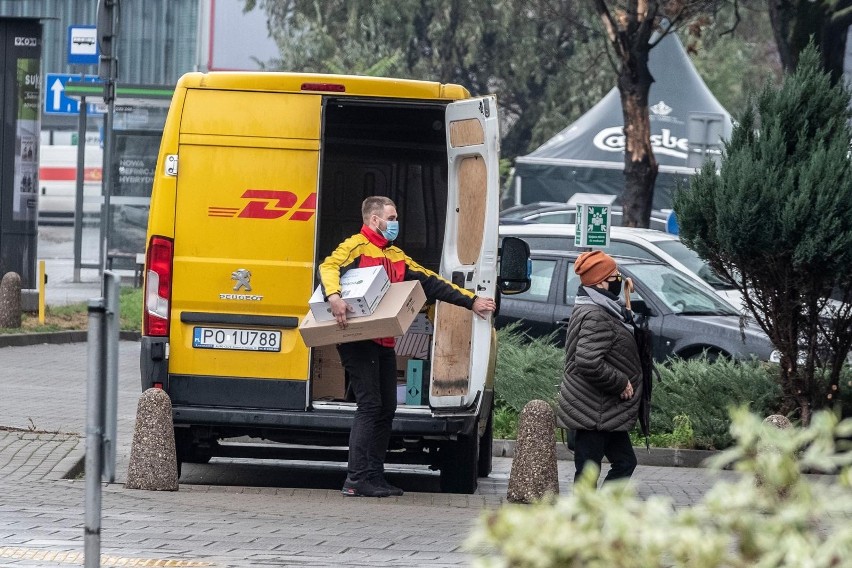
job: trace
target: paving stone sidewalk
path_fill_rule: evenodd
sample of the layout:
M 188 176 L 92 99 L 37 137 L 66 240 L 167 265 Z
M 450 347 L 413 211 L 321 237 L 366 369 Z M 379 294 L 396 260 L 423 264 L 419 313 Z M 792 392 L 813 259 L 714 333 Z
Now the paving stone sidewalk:
M 119 348 L 118 482 L 103 488 L 102 559 L 103 566 L 150 566 L 156 564 L 178 566 L 467 566 L 473 558 L 463 545 L 482 512 L 504 504 L 511 463 L 509 458 L 495 457 L 493 475 L 481 480 L 476 495 L 447 495 L 434 492 L 435 474 L 423 468 L 389 467 L 389 477 L 407 490 L 403 497 L 382 499 L 346 499 L 338 493 L 345 473 L 343 464 L 318 464 L 216 458 L 209 465 L 186 465 L 179 492 L 148 492 L 123 489 L 138 394 L 138 343 L 122 341 Z M 0 348 L 0 425 L 17 429 L 0 430 L 0 546 L 0 566 L 64 566 L 82 563 L 85 488 L 83 480 L 62 479 L 63 474 L 83 457 L 85 424 L 86 344 Z M 715 476 L 705 469 L 639 466 L 633 479 L 640 496 L 667 495 L 676 507 L 696 503 L 714 482 Z M 570 493 L 573 474 L 573 461 L 559 461 L 560 492 Z M 722 471 L 721 478 L 731 478 L 734 474 Z

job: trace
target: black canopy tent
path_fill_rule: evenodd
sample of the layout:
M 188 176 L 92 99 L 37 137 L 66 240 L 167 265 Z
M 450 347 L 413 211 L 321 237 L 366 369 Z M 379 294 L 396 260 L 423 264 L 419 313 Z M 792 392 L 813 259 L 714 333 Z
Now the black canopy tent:
M 654 209 L 670 209 L 674 191 L 679 181 L 686 182 L 708 156 L 718 155 L 721 139 L 729 137 L 731 132 L 731 117 L 705 85 L 675 34 L 669 34 L 650 51 L 649 65 L 654 81 L 649 92 L 649 111 L 654 152 L 659 165 L 653 204 Z M 514 180 L 514 205 L 543 201 L 565 202 L 576 193 L 621 195 L 624 187 L 624 144 L 622 107 L 618 88 L 614 88 L 585 114 L 530 154 L 516 158 Z

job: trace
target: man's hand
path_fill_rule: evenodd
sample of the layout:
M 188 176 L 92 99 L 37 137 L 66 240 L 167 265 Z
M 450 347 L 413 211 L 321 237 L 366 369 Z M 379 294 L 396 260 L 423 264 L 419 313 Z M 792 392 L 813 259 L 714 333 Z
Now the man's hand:
M 328 301 L 331 307 L 332 313 L 340 329 L 344 329 L 348 326 L 347 319 L 347 311 L 354 311 L 353 308 L 342 299 L 339 294 L 333 294 L 328 297 Z
M 487 317 L 489 313 L 496 311 L 496 303 L 492 298 L 478 297 L 473 301 L 472 311 L 478 316 L 483 319 Z
M 623 392 L 621 393 L 620 398 L 623 400 L 628 400 L 633 397 L 634 393 L 632 385 L 628 380 L 627 386 Z

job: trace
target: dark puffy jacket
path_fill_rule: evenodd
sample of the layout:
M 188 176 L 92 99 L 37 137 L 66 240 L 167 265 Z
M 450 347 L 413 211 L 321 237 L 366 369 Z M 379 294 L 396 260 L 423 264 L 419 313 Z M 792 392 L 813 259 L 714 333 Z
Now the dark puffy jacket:
M 560 426 L 574 430 L 627 431 L 632 429 L 637 418 L 642 391 L 642 375 L 639 355 L 633 335 L 620 321 L 600 306 L 583 304 L 575 306 L 568 324 L 566 334 L 566 362 L 558 400 L 557 416 Z M 626 387 L 628 379 L 633 384 L 634 394 L 630 400 L 621 400 L 620 395 Z

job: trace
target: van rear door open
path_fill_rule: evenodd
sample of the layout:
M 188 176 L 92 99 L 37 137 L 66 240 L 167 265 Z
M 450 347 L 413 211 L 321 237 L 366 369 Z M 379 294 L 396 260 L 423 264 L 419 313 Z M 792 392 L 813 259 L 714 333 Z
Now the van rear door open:
M 177 405 L 185 399 L 197 404 L 237 406 L 262 406 L 275 399 L 276 407 L 306 409 L 309 354 L 297 331 L 298 321 L 304 314 L 312 286 L 315 228 L 316 179 L 318 174 L 321 97 L 307 94 L 255 93 L 191 89 L 187 93 L 180 126 L 180 168 L 174 205 L 182 220 L 175 224 L 169 373 L 171 377 L 170 394 Z M 239 380 L 255 380 L 251 386 Z
M 496 289 L 497 228 L 496 226 L 498 199 L 487 197 L 499 195 L 499 133 L 495 97 L 485 97 L 450 103 L 446 110 L 447 146 L 449 165 L 448 207 L 442 258 L 441 273 L 446 278 L 478 295 L 494 298 Z M 468 407 L 476 402 L 481 403 L 486 380 L 489 375 L 489 363 L 493 330 L 491 322 L 482 320 L 469 310 L 439 301 L 436 310 L 430 403 L 434 407 Z

